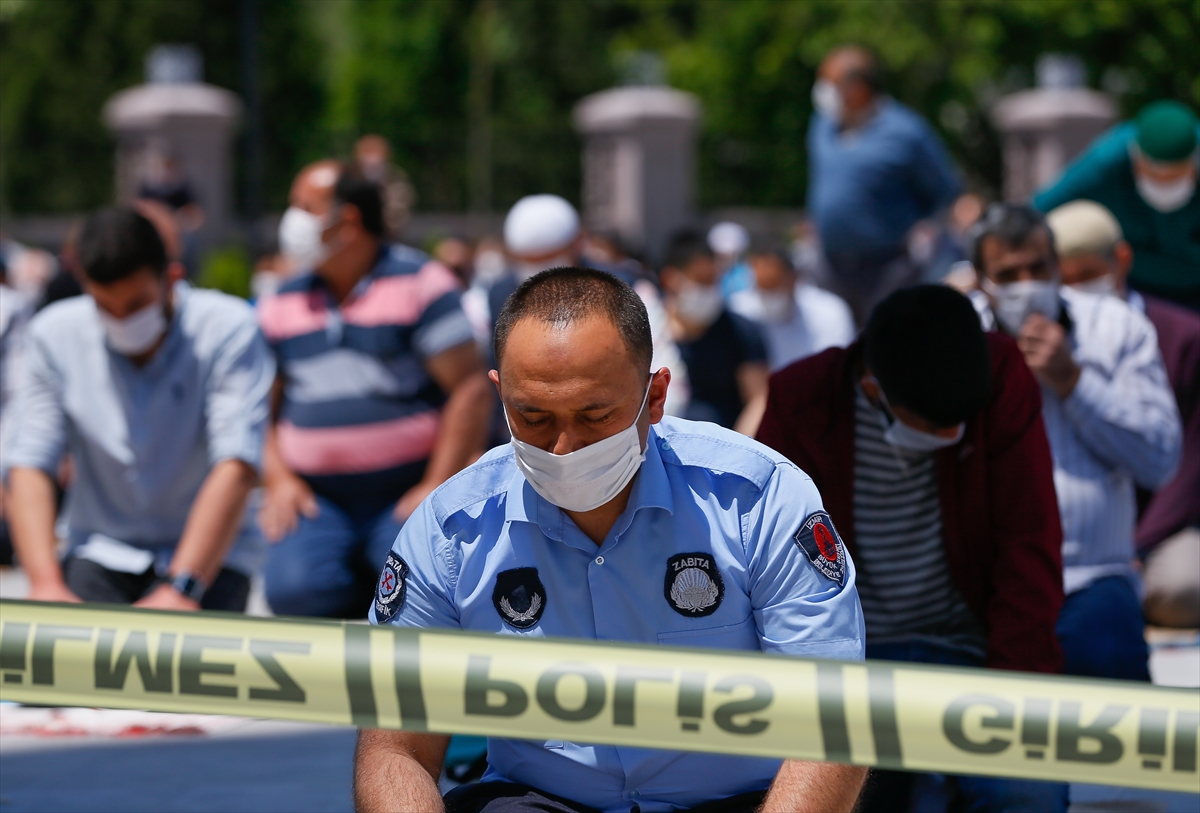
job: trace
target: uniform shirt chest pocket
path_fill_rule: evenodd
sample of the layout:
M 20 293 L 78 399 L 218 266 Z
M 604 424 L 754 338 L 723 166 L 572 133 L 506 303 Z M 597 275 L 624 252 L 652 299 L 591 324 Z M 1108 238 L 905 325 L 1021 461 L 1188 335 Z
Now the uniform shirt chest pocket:
M 757 628 L 752 613 L 738 623 L 712 626 L 697 626 L 690 628 L 659 632 L 657 636 L 659 645 L 665 645 L 738 650 L 757 650 L 761 649 Z

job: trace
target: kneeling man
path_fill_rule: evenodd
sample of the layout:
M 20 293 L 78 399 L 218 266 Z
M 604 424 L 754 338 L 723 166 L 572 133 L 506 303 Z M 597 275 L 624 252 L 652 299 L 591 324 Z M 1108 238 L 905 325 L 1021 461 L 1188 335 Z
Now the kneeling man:
M 411 627 L 449 627 L 508 634 L 755 650 L 825 658 L 861 659 L 864 635 L 853 566 L 841 544 L 811 480 L 787 459 L 750 439 L 712 425 L 663 417 L 670 371 L 650 372 L 652 341 L 645 307 L 633 289 L 601 271 L 559 267 L 533 276 L 507 300 L 495 330 L 496 385 L 514 438 L 432 492 L 401 531 L 387 562 L 405 584 L 380 583 L 370 620 Z M 451 791 L 443 804 L 448 811 L 666 811 L 696 808 L 734 812 L 852 809 L 865 771 L 849 766 L 572 743 L 491 738 L 484 782 Z M 364 729 L 360 736 L 354 784 L 359 811 L 443 810 L 436 784 L 449 736 Z M 686 558 L 703 564 L 679 571 L 706 582 L 704 591 L 672 587 L 673 564 Z

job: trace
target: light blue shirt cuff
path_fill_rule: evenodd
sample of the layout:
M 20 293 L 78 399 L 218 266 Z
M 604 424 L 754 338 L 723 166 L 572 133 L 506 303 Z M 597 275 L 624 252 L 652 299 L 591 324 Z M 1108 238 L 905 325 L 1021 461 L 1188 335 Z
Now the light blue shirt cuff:
M 1076 386 L 1070 395 L 1063 403 L 1064 412 L 1073 423 L 1081 425 L 1101 419 L 1103 403 L 1105 399 L 1107 383 L 1101 374 L 1090 367 L 1084 366 Z

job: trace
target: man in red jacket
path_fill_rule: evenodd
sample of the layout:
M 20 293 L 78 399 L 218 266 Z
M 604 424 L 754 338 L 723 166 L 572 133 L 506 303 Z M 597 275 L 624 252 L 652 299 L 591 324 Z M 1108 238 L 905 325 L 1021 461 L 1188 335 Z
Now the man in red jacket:
M 1061 672 L 1062 658 L 1054 627 L 1063 601 L 1060 520 L 1052 477 L 1053 465 L 1042 419 L 1040 390 L 1014 342 L 998 334 L 985 334 L 970 301 L 947 287 L 919 286 L 897 291 L 876 308 L 859 341 L 845 349 L 831 349 L 785 368 L 771 377 L 768 404 L 757 438 L 790 458 L 814 480 L 857 566 L 867 635 L 867 658 L 1047 672 Z M 924 797 L 934 783 L 965 798 L 969 809 L 1066 811 L 1067 793 L 1063 784 L 973 777 L 922 777 L 914 789 L 914 775 L 877 772 L 865 795 L 863 810 L 903 809 L 902 799 Z

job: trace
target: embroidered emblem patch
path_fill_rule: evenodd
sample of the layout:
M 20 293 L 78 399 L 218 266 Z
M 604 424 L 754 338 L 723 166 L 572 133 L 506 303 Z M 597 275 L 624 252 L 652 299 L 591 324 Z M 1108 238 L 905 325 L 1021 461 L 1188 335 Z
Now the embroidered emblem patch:
M 817 570 L 840 586 L 844 586 L 846 578 L 846 557 L 844 545 L 836 531 L 829 515 L 823 511 L 818 511 L 809 516 L 794 535 L 793 539 Z
M 402 558 L 389 551 L 378 581 L 374 607 L 378 622 L 386 623 L 402 609 L 406 595 L 406 580 L 409 568 Z
M 545 609 L 547 598 L 545 588 L 538 576 L 537 569 L 532 567 L 523 567 L 504 571 L 498 574 L 492 597 L 493 603 L 502 619 L 513 628 L 524 630 L 532 627 L 540 621 Z
M 672 608 L 684 617 L 704 617 L 713 614 L 720 606 L 724 593 L 723 581 L 714 559 L 710 554 L 697 552 L 677 554 L 668 559 L 663 593 Z

